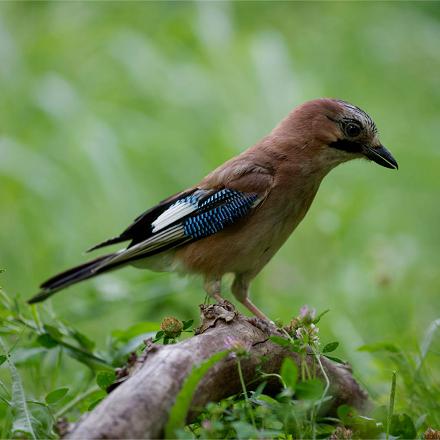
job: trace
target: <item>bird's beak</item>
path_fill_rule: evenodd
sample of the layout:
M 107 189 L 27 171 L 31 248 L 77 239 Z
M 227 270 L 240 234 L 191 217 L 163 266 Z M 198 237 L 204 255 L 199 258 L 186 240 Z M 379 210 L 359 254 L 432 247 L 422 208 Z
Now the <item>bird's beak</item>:
M 387 149 L 382 145 L 380 145 L 375 147 L 367 146 L 364 147 L 364 154 L 368 159 L 373 161 L 382 166 L 392 169 L 398 169 L 398 165 L 396 161 L 388 149 Z

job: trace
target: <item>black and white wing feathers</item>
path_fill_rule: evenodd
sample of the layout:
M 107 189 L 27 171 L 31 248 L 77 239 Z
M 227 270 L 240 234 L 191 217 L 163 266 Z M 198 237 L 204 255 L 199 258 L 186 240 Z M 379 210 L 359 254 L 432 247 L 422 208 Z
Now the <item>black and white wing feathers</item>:
M 218 190 L 205 190 L 199 189 L 190 194 L 178 199 L 152 221 L 148 229 L 149 233 L 146 239 L 132 244 L 126 249 L 116 254 L 107 264 L 111 265 L 147 257 L 184 244 L 195 241 L 216 233 L 239 220 L 250 212 L 260 201 L 257 193 L 246 193 L 230 189 L 225 188 Z

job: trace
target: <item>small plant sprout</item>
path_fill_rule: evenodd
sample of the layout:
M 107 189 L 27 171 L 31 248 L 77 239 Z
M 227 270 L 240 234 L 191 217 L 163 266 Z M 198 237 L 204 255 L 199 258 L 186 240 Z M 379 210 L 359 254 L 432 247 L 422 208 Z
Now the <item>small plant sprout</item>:
M 428 428 L 424 433 L 424 439 L 427 440 L 439 440 L 440 438 L 440 430 L 435 430 L 431 428 Z
M 352 439 L 353 431 L 348 428 L 346 428 L 342 426 L 338 426 L 329 438 L 329 440 L 348 440 Z
M 163 319 L 160 325 L 161 330 L 157 332 L 153 340 L 154 343 L 160 342 L 162 339 L 164 345 L 175 343 L 182 333 L 191 333 L 192 331 L 193 320 L 183 321 L 171 316 Z
M 162 322 L 160 326 L 166 337 L 172 338 L 176 338 L 180 336 L 183 330 L 183 322 L 174 317 L 165 317 Z

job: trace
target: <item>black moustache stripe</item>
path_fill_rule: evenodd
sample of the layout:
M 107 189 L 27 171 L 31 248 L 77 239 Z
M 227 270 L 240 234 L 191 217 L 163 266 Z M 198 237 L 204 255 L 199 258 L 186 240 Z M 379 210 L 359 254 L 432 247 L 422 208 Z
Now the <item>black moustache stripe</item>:
M 340 139 L 336 141 L 329 144 L 329 147 L 352 153 L 362 153 L 363 149 L 363 147 L 361 143 L 354 141 L 353 141 L 346 139 Z

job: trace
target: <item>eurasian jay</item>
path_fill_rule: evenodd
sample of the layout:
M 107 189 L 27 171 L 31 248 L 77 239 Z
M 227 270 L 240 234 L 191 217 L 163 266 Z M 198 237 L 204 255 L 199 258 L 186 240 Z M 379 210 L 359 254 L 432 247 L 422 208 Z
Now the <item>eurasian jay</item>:
M 193 187 L 173 195 L 142 214 L 118 236 L 94 246 L 91 250 L 126 241 L 130 242 L 126 248 L 97 258 L 52 277 L 41 285 L 41 291 L 28 302 L 36 303 L 71 285 L 117 268 L 129 265 L 156 271 L 165 271 L 203 275 L 205 291 L 217 301 L 221 301 L 221 283 L 223 275 L 231 273 L 235 276 L 231 289 L 234 297 L 256 316 L 268 319 L 249 299 L 249 284 L 275 254 L 305 216 L 324 177 L 335 166 L 355 158 L 366 158 L 388 168 L 397 169 L 398 164 L 389 151 L 380 143 L 376 126 L 370 116 L 361 109 L 342 100 L 330 99 L 316 99 L 298 106 L 267 135 L 253 146 L 214 170 Z

